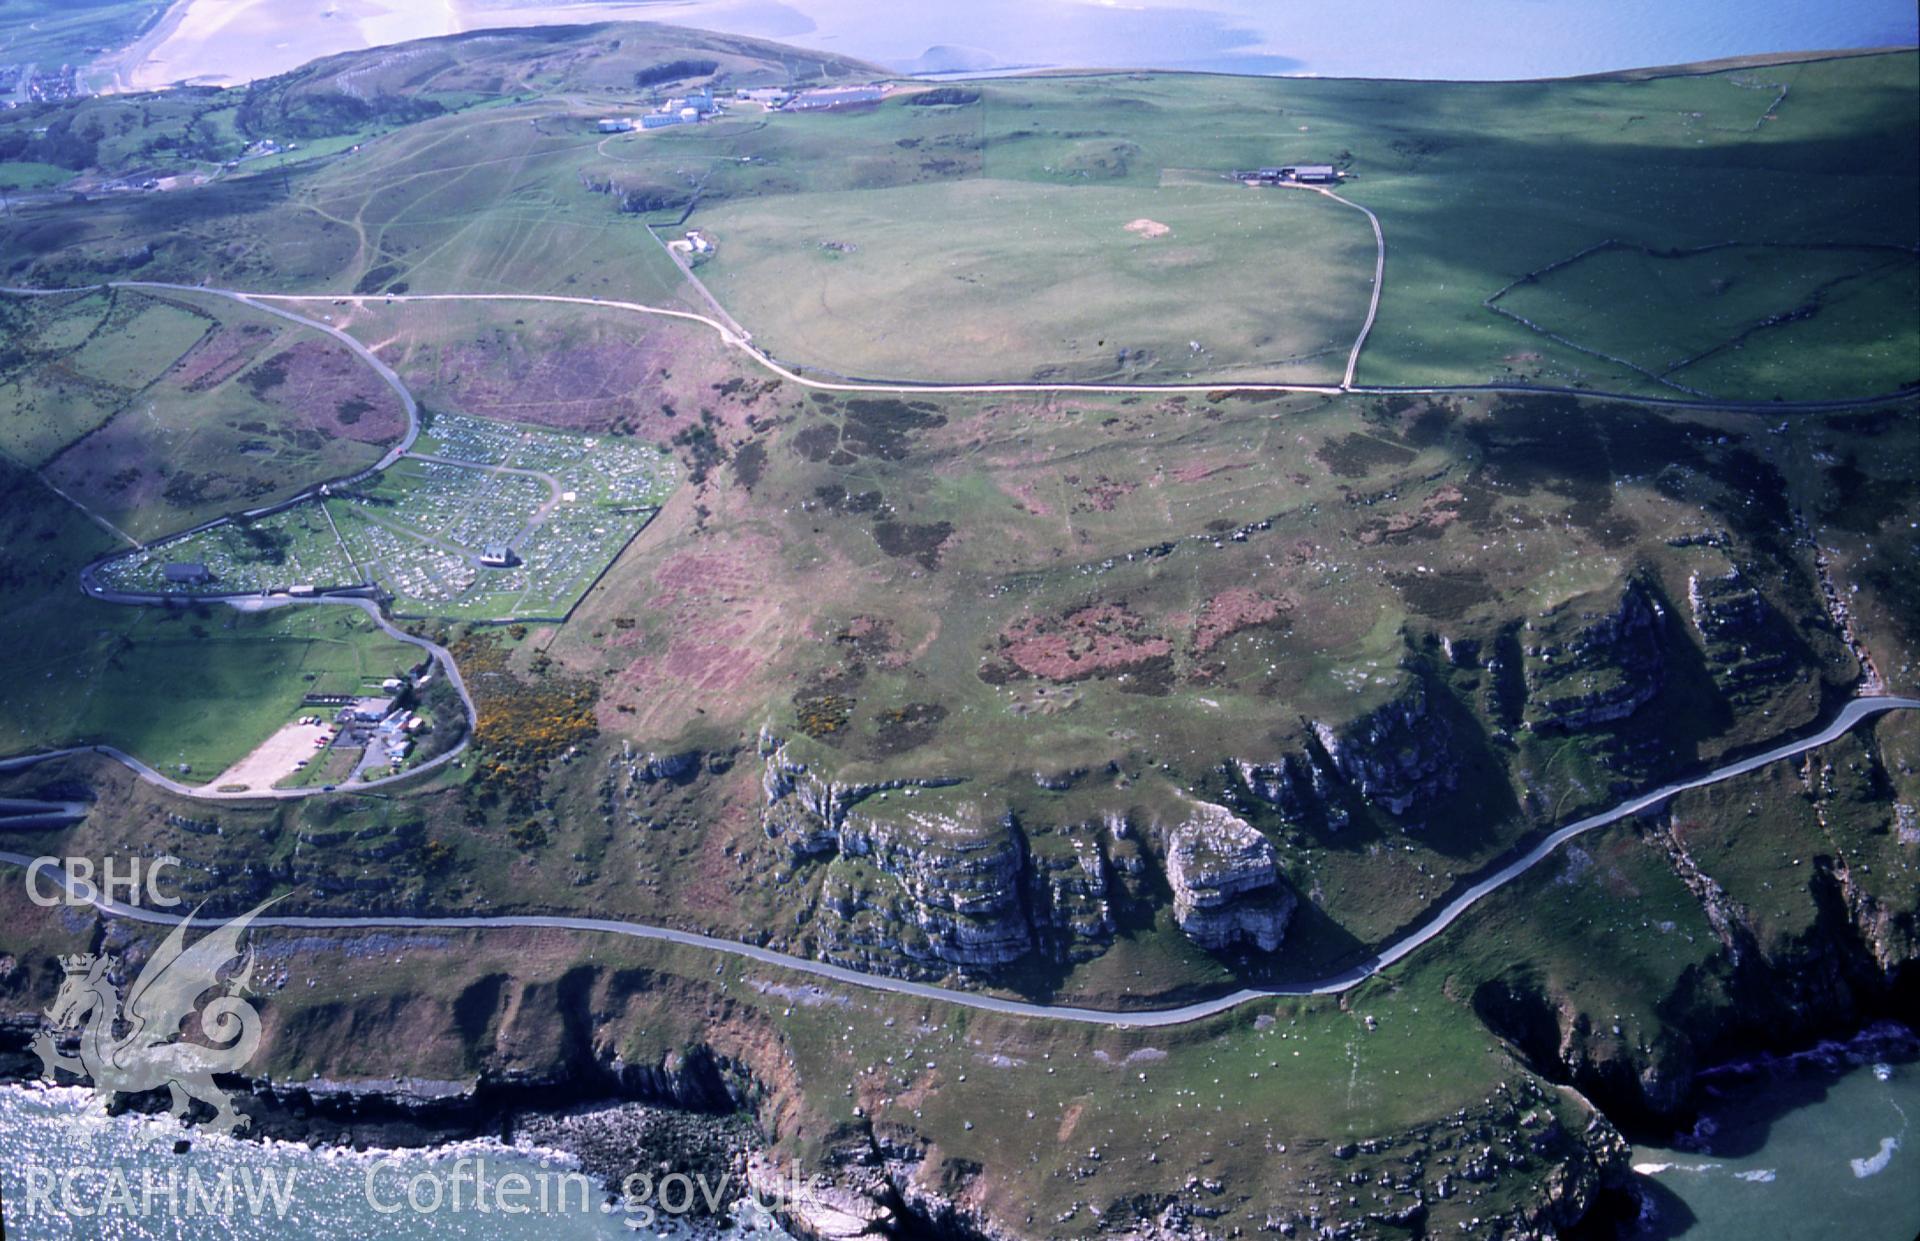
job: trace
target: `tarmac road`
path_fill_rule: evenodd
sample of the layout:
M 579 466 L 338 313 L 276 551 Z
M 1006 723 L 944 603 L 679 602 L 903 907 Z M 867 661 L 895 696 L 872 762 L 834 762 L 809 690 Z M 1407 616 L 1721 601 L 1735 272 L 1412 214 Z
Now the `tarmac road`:
M 425 930 L 551 929 L 616 935 L 685 945 L 841 983 L 1012 1016 L 1127 1028 L 1151 1028 L 1179 1025 L 1215 1016 L 1242 1004 L 1276 996 L 1328 995 L 1347 991 L 1412 954 L 1444 932 L 1477 903 L 1549 858 L 1561 845 L 1578 836 L 1657 807 L 1681 792 L 1713 785 L 1832 742 L 1868 718 L 1887 711 L 1920 709 L 1920 699 L 1887 696 L 1854 698 L 1822 730 L 1687 780 L 1667 785 L 1556 830 L 1522 856 L 1467 888 L 1422 925 L 1360 964 L 1332 976 L 1296 983 L 1240 990 L 1212 999 L 1169 1008 L 1114 1011 L 1014 1000 L 870 974 L 727 939 L 651 924 L 558 915 L 514 915 L 475 917 L 320 917 L 260 916 L 254 926 L 306 930 L 408 929 Z M 110 916 L 170 927 L 184 920 L 182 916 L 129 906 L 96 898 L 88 902 Z M 22 854 L 0 851 L 0 861 L 26 867 L 33 859 Z M 49 866 L 45 879 L 72 887 L 64 872 Z

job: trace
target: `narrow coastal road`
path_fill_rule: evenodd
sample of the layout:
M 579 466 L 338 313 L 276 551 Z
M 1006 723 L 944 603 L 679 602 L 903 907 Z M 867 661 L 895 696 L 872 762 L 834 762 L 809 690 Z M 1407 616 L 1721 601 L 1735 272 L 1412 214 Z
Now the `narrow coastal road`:
M 1332 995 L 1347 991 L 1408 957 L 1443 933 L 1476 904 L 1541 863 L 1570 839 L 1659 806 L 1680 793 L 1716 784 L 1835 741 L 1862 722 L 1887 711 L 1920 709 L 1920 699 L 1887 696 L 1854 699 L 1822 730 L 1684 781 L 1669 784 L 1556 830 L 1530 851 L 1461 892 L 1428 921 L 1353 968 L 1318 980 L 1241 990 L 1209 1000 L 1169 1008 L 1117 1011 L 1020 1001 L 876 975 L 718 937 L 649 924 L 558 915 L 520 915 L 457 917 L 318 917 L 264 916 L 254 920 L 254 926 L 298 930 L 440 930 L 546 929 L 611 935 L 680 944 L 840 983 L 1010 1016 L 1127 1028 L 1152 1028 L 1178 1025 L 1212 1017 L 1249 1002 L 1280 996 Z M 180 923 L 182 916 L 124 905 L 95 896 L 86 902 L 107 915 L 165 927 Z M 69 877 L 55 867 L 46 868 L 46 880 L 76 891 Z M 23 854 L 0 851 L 0 862 L 26 867 L 34 860 Z
M 1526 853 L 1463 890 L 1422 924 L 1347 971 L 1316 980 L 1238 991 L 1206 1001 L 1161 1009 L 1119 1012 L 1013 1000 L 879 976 L 709 935 L 647 924 L 560 915 L 441 917 L 261 917 L 257 926 L 301 930 L 447 930 L 548 929 L 653 940 L 709 951 L 844 984 L 1012 1016 L 1132 1028 L 1167 1027 L 1208 1018 L 1264 997 L 1341 994 L 1411 955 L 1440 935 L 1480 901 L 1534 868 L 1573 838 L 1659 806 L 1683 791 L 1710 786 L 1832 742 L 1865 720 L 1887 711 L 1920 709 L 1920 700 L 1887 696 L 1854 699 L 1821 731 L 1693 778 L 1657 789 L 1555 830 Z M 1376 261 L 1368 309 L 1338 385 L 1218 382 L 1195 384 L 1004 383 L 948 384 L 811 378 L 781 364 L 752 343 L 749 334 L 714 300 L 714 315 L 607 298 L 515 293 L 281 294 L 152 281 L 113 281 L 107 287 L 221 297 L 333 337 L 375 371 L 399 396 L 407 415 L 407 432 L 376 464 L 353 478 L 385 469 L 409 454 L 420 433 L 419 405 L 393 368 L 344 329 L 289 308 L 309 303 L 526 302 L 578 305 L 701 324 L 766 371 L 806 389 L 852 393 L 986 395 L 1073 393 L 1116 395 L 1204 394 L 1219 391 L 1332 395 L 1556 394 L 1614 399 L 1673 409 L 1779 413 L 1846 409 L 1910 399 L 1911 392 L 1843 401 L 1753 402 L 1655 398 L 1582 389 L 1510 384 L 1373 387 L 1356 384 L 1357 365 L 1378 316 L 1387 248 L 1379 219 L 1371 210 L 1323 187 L 1306 187 L 1366 215 L 1375 237 Z M 112 746 L 74 747 L 0 761 L 0 773 L 64 755 L 93 752 L 120 761 L 146 782 L 183 796 L 205 800 L 281 800 L 325 793 L 324 788 L 228 793 L 185 786 Z M 247 610 L 325 602 L 359 605 L 390 636 L 428 651 L 458 693 L 470 721 L 475 718 L 473 701 L 450 654 L 444 648 L 394 627 L 371 599 L 226 599 Z M 41 825 L 46 814 L 70 822 L 73 805 L 23 801 L 0 804 L 0 824 Z M 89 902 L 108 916 L 159 925 L 177 925 L 183 917 L 108 901 L 95 895 Z M 342 787 L 357 792 L 411 779 L 455 759 L 469 744 L 465 736 L 453 749 L 403 775 Z M 110 602 L 151 605 L 158 597 L 115 594 L 95 585 L 82 573 L 87 593 Z M 0 288 L 0 293 L 33 297 L 86 291 Z M 75 882 L 56 867 L 46 875 L 75 893 Z M 26 855 L 0 851 L 0 862 L 30 866 Z M 317 486 L 274 508 L 312 496 Z

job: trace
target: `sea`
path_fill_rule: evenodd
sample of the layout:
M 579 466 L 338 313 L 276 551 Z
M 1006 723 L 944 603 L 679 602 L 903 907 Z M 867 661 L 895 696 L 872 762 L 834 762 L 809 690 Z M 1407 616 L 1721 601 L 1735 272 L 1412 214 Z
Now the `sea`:
M 1250 74 L 1474 80 L 1512 80 L 1574 75 L 1766 53 L 1913 45 L 1920 36 L 1914 0 L 1268 0 L 459 0 L 329 0 L 324 4 L 294 4 L 284 0 L 175 0 L 162 23 L 129 53 L 110 56 L 120 87 L 158 88 L 182 80 L 232 84 L 288 70 L 319 56 L 411 39 L 508 26 L 650 20 L 760 37 L 849 55 L 902 74 L 969 75 L 1055 68 L 1144 68 Z
M 650 0 L 637 5 L 567 5 L 567 12 L 590 7 L 598 17 L 623 7 L 636 16 L 759 36 L 864 58 L 902 73 L 1001 72 L 1017 68 L 1132 67 L 1258 74 L 1494 80 L 1563 76 L 1780 51 L 1910 45 L 1920 38 L 1914 0 L 1470 0 L 1450 4 L 1428 0 L 714 0 Z M 527 0 L 495 0 L 479 12 L 511 10 L 517 24 L 532 9 Z
M 325 1241 L 370 1238 L 394 1241 L 585 1241 L 650 1238 L 660 1241 L 792 1241 L 751 1199 L 739 1201 L 723 1228 L 689 1219 L 686 1209 L 704 1190 L 689 1177 L 669 1185 L 670 1169 L 654 1186 L 636 1187 L 633 1204 L 621 1208 L 565 1154 L 491 1141 L 468 1141 L 428 1150 L 311 1149 L 303 1144 L 210 1136 L 162 1117 L 108 1116 L 90 1089 L 29 1084 L 0 1085 L 0 1233 L 9 1241 L 67 1238 L 112 1241 Z
M 1696 1128 L 1669 1147 L 1637 1146 L 1632 1157 L 1644 1208 L 1632 1241 L 1907 1241 L 1920 1237 L 1920 1107 L 1920 1040 L 1903 1027 L 1882 1024 L 1845 1043 L 1828 1042 L 1794 1056 L 1766 1057 L 1714 1071 L 1703 1077 L 1709 1101 Z
M 345 1151 L 183 1134 L 163 1118 L 106 1117 L 87 1089 L 0 1085 L 0 1194 L 8 1239 L 103 1238 L 112 1241 L 209 1241 L 362 1237 L 531 1241 L 642 1237 L 668 1241 L 703 1241 L 716 1237 L 787 1241 L 788 1235 L 750 1201 L 741 1203 L 724 1232 L 657 1210 L 644 1217 L 603 1209 L 604 1192 L 554 1188 L 577 1168 L 565 1155 L 493 1142 L 468 1142 L 430 1151 Z M 1847 1042 L 1828 1042 L 1796 1055 L 1760 1058 L 1705 1074 L 1708 1103 L 1695 1129 L 1667 1146 L 1636 1146 L 1632 1157 L 1643 1210 L 1621 1241 L 1910 1241 L 1920 1232 L 1920 1037 L 1903 1027 L 1882 1024 Z M 169 1211 L 165 1192 L 145 1188 L 174 1178 L 182 1202 L 189 1177 L 216 1188 L 224 1170 L 232 1186 L 233 1209 L 220 1213 Z M 68 1210 L 59 1171 L 78 1168 L 71 1203 L 90 1215 Z M 652 1204 L 678 1206 L 685 1192 L 668 1193 L 664 1181 Z M 122 1169 L 124 1193 L 98 1171 Z M 530 1187 L 516 1197 L 505 1193 L 517 1175 Z M 286 1210 L 276 1210 L 275 1186 L 286 1186 Z M 35 1175 L 45 1189 L 36 1203 L 27 1180 Z M 184 1135 L 191 1149 L 175 1154 L 174 1142 Z

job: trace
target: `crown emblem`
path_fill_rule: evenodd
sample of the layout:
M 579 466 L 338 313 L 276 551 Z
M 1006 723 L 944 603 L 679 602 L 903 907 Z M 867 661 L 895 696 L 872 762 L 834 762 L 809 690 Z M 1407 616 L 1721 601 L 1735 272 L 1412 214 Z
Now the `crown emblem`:
M 185 938 L 194 916 L 183 917 L 147 958 L 126 997 L 107 971 L 118 959 L 111 954 L 79 953 L 57 957 L 65 975 L 51 1004 L 43 1010 L 46 1023 L 30 1045 L 41 1060 L 45 1079 L 57 1081 L 61 1073 L 89 1081 L 102 1098 L 169 1087 L 174 1118 L 184 1119 L 193 1100 L 215 1109 L 208 1131 L 228 1133 L 249 1123 L 214 1080 L 215 1073 L 236 1073 L 259 1049 L 262 1028 L 258 1010 L 237 995 L 251 976 L 253 956 L 238 941 L 261 912 L 281 898 L 275 897 L 204 935 L 189 946 Z M 217 984 L 222 966 L 239 958 L 244 962 L 227 982 L 228 994 L 200 1001 Z M 178 1037 L 185 1022 L 198 1016 L 199 1040 L 182 1043 Z M 55 1032 L 81 1028 L 75 1055 L 61 1049 L 72 1041 Z

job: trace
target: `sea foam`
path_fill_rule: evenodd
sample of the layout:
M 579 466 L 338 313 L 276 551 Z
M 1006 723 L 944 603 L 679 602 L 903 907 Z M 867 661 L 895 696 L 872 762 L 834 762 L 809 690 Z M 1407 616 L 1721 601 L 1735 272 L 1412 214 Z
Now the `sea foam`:
M 1878 1153 L 1868 1158 L 1850 1160 L 1850 1166 L 1856 1178 L 1866 1178 L 1882 1172 L 1889 1164 L 1892 1154 L 1900 1148 L 1900 1140 L 1894 1136 L 1881 1139 Z

